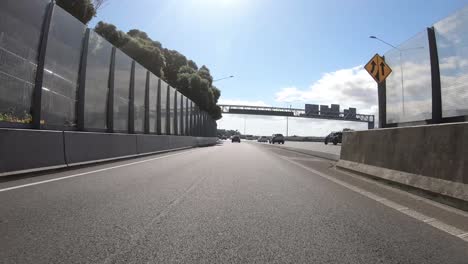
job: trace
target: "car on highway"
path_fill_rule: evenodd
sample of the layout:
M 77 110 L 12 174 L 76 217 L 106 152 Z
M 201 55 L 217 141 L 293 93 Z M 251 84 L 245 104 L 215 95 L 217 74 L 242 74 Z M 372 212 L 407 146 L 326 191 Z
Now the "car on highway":
M 270 144 L 274 144 L 276 143 L 280 144 L 284 144 L 285 140 L 284 141 L 284 136 L 281 134 L 273 134 L 270 140 Z
M 324 142 L 327 146 L 328 144 L 329 143 L 333 143 L 335 145 L 339 144 L 337 143 L 342 143 L 342 132 L 331 132 L 330 134 L 325 137 Z
M 235 135 L 231 137 L 231 142 L 234 143 L 235 142 L 240 143 L 241 141 L 241 140 L 240 136 L 236 135 Z
M 256 141 L 261 142 L 268 142 L 269 141 L 268 137 L 264 136 L 261 137 Z

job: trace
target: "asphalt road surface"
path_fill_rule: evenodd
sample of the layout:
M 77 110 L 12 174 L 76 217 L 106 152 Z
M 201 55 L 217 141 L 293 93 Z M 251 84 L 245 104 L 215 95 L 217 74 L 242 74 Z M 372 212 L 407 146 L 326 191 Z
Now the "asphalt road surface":
M 296 150 L 303 153 L 308 154 L 306 153 L 313 154 L 329 159 L 334 160 L 339 160 L 340 155 L 341 151 L 341 144 L 337 145 L 330 144 L 326 145 L 322 142 L 304 142 L 286 141 L 285 144 L 273 144 L 274 146 L 282 148 Z M 258 143 L 261 144 L 269 144 L 267 143 Z M 250 142 L 256 142 L 255 140 Z
M 266 145 L 226 142 L 221 145 L 116 162 L 23 178 L 14 177 L 1 179 L 0 186 L 0 263 L 372 263 L 468 263 L 468 245 L 466 241 L 365 196 L 326 177 L 347 178 L 334 170 L 332 162 Z M 429 215 L 439 215 L 460 228 L 468 223 L 466 215 L 457 211 L 434 206 L 378 186 L 354 179 L 356 184 L 387 197 L 393 197 L 400 203 L 412 204 Z

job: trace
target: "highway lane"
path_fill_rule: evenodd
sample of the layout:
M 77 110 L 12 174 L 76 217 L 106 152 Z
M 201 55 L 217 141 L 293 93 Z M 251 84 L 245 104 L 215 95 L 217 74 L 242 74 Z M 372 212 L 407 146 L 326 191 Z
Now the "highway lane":
M 337 145 L 333 145 L 332 143 L 326 145 L 322 142 L 304 142 L 286 141 L 284 146 L 294 148 L 302 149 L 307 150 L 311 150 L 321 152 L 338 155 L 339 157 L 341 150 L 341 144 Z
M 255 144 L 232 144 L 227 142 L 219 146 L 191 150 L 145 158 L 118 162 L 0 183 L 0 262 L 5 263 L 468 263 L 468 243 L 388 207 L 292 163 L 286 159 L 305 162 L 315 168 L 326 168 L 331 162 Z M 73 175 L 81 174 L 75 177 L 2 191 L 2 189 Z
M 283 148 L 293 150 L 304 153 L 332 160 L 339 160 L 340 155 L 341 151 L 341 144 L 337 145 L 330 144 L 326 145 L 321 142 L 304 142 L 290 141 L 286 141 L 285 144 L 272 144 L 276 147 Z M 257 142 L 255 141 L 246 141 L 249 142 Z M 266 143 L 258 143 L 261 144 L 268 144 Z

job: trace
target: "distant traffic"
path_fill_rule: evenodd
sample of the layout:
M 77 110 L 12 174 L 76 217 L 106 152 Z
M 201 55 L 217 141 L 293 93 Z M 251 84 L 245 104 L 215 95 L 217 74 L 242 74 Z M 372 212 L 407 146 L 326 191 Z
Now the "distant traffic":
M 346 128 L 341 131 L 336 131 L 330 132 L 327 136 L 323 137 L 309 137 L 297 136 L 297 135 L 286 137 L 282 134 L 278 133 L 273 134 L 270 136 L 264 136 L 252 135 L 248 134 L 244 135 L 237 131 L 229 131 L 221 129 L 218 129 L 218 138 L 221 140 L 230 140 L 234 143 L 240 143 L 241 140 L 256 141 L 260 143 L 279 144 L 285 144 L 286 141 L 305 142 L 322 142 L 326 145 L 330 144 L 337 145 L 342 143 L 343 132 L 354 131 Z

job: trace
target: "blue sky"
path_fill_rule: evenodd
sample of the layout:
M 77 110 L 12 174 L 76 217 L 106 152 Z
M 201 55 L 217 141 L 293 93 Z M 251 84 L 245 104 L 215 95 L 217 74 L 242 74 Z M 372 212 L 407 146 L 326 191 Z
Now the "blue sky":
M 324 1 L 302 0 L 159 0 L 110 0 L 90 25 L 102 20 L 115 24 L 119 28 L 126 31 L 133 28 L 141 29 L 168 48 L 177 50 L 201 65 L 207 65 L 216 79 L 233 74 L 235 78 L 216 83 L 222 92 L 222 103 L 241 103 L 283 106 L 303 107 L 303 103 L 340 103 L 345 106 L 355 106 L 367 113 L 375 113 L 376 90 L 371 78 L 363 74 L 360 66 L 366 63 L 374 53 L 385 53 L 389 48 L 383 44 L 368 38 L 369 35 L 376 35 L 395 45 L 403 42 L 432 24 L 468 4 L 468 0 L 394 0 L 390 1 L 350 0 L 330 0 Z M 370 99 L 354 103 L 346 98 L 333 96 L 347 81 L 356 78 L 361 81 Z

